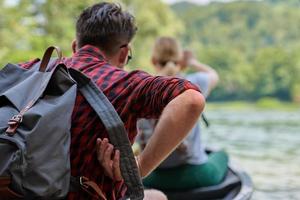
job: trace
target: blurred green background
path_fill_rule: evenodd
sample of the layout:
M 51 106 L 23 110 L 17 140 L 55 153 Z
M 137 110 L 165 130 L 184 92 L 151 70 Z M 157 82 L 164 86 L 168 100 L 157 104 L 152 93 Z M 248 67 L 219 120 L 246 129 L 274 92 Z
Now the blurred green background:
M 152 45 L 156 37 L 165 35 L 178 37 L 185 48 L 191 48 L 202 62 L 209 64 L 219 72 L 222 81 L 209 97 L 209 101 L 257 101 L 261 99 L 265 102 L 273 104 L 279 100 L 289 102 L 300 102 L 300 11 L 300 2 L 296 0 L 235 1 L 228 3 L 221 3 L 215 2 L 205 5 L 182 2 L 167 4 L 159 0 L 153 0 L 145 2 L 141 0 L 124 0 L 119 2 L 135 15 L 139 29 L 133 43 L 134 58 L 129 69 L 142 69 L 152 73 L 150 58 Z M 70 56 L 70 44 L 74 36 L 74 25 L 77 17 L 81 10 L 91 4 L 100 1 L 90 0 L 0 0 L 0 62 L 1 66 L 8 62 L 18 62 L 41 56 L 46 47 L 53 44 L 60 46 L 66 56 Z

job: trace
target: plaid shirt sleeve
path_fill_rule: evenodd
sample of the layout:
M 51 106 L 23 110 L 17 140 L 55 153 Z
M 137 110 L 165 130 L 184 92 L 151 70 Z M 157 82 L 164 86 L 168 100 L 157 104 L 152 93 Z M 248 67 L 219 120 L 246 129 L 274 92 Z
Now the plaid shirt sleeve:
M 164 108 L 169 102 L 182 93 L 188 89 L 192 89 L 200 92 L 198 87 L 190 82 L 186 80 L 178 78 L 173 77 L 153 76 L 143 72 L 139 71 L 135 71 L 131 73 L 136 73 L 135 80 L 131 80 L 135 82 L 136 86 L 132 92 L 135 95 L 131 98 L 129 97 L 128 101 L 132 102 L 130 110 L 136 112 L 138 118 L 158 118 Z
M 27 62 L 19 63 L 18 64 L 21 68 L 28 69 L 29 69 L 36 63 L 40 61 L 41 60 L 37 58 L 32 60 L 31 60 Z

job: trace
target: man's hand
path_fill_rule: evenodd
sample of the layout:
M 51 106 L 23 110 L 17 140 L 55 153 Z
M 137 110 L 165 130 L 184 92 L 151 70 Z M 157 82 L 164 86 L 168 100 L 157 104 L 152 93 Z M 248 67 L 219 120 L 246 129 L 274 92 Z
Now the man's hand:
M 100 164 L 103 168 L 105 172 L 105 174 L 115 181 L 119 181 L 123 180 L 121 173 L 120 166 L 120 154 L 119 150 L 114 150 L 114 146 L 113 145 L 109 143 L 107 138 L 104 138 L 102 141 L 99 137 L 97 140 L 97 158 Z

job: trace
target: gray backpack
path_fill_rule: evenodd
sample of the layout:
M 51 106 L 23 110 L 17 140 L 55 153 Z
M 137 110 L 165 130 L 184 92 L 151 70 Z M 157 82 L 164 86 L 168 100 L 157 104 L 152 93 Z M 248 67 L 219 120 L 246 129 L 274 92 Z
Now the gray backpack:
M 92 81 L 80 72 L 74 69 L 69 69 L 63 64 L 54 64 L 52 70 L 47 70 L 52 52 L 56 50 L 59 58 L 52 63 L 59 63 L 62 56 L 60 49 L 52 46 L 47 49 L 41 61 L 28 70 L 12 64 L 7 64 L 0 72 L 0 199 L 64 199 L 71 188 L 76 191 L 82 188 L 87 191 L 97 191 L 93 194 L 99 199 L 103 199 L 95 187 L 95 184 L 83 177 L 70 177 L 70 160 L 69 156 L 71 117 L 78 89 L 83 95 L 101 119 L 109 134 L 110 141 L 121 153 L 120 160 L 121 172 L 128 189 L 128 196 L 134 200 L 143 200 L 143 187 L 141 181 L 124 125 L 111 104 L 105 96 Z

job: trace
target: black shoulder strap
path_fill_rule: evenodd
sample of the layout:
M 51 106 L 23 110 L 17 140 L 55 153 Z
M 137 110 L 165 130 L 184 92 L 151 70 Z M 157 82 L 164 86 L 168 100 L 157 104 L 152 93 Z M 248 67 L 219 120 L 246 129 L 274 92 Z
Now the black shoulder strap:
M 90 105 L 95 111 L 98 115 L 102 121 L 105 127 L 108 132 L 110 141 L 114 146 L 116 148 L 120 150 L 120 164 L 121 172 L 128 189 L 129 196 L 131 200 L 142 200 L 144 197 L 143 187 L 134 156 L 129 139 L 123 123 L 119 116 L 112 105 L 107 98 L 103 93 L 96 85 L 96 84 L 83 74 L 75 69 L 69 68 L 71 75 L 77 83 L 79 91 L 81 92 Z

